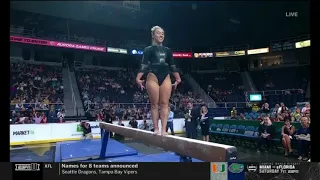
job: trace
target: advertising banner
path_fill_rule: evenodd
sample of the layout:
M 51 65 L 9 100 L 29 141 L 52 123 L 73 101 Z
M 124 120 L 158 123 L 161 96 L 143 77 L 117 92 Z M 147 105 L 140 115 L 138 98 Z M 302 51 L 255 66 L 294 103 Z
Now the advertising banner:
M 217 57 L 223 57 L 238 56 L 242 56 L 246 54 L 245 51 L 246 50 L 243 50 L 239 51 L 232 51 L 220 52 L 216 52 L 215 55 Z
M 39 141 L 41 141 L 50 139 L 50 136 L 51 134 L 47 132 L 51 132 L 51 125 L 49 124 L 36 124 L 38 125 L 30 124 L 17 124 L 15 125 L 10 125 L 10 143 L 13 142 L 19 143 L 20 142 Z
M 130 53 L 134 55 L 143 55 L 143 50 L 131 50 Z
M 34 141 L 38 142 L 55 141 L 68 140 L 77 139 L 81 138 L 83 133 L 81 128 L 80 123 L 53 123 L 49 124 L 26 124 L 10 125 L 10 144 L 22 144 L 25 142 L 29 142 Z M 99 122 L 89 122 L 91 126 L 92 132 L 93 137 L 100 137 L 100 131 Z
M 28 44 L 40 45 L 44 46 L 48 46 L 64 48 L 75 49 L 92 51 L 105 52 L 106 52 L 106 48 L 105 47 L 93 46 L 89 45 L 79 44 L 64 42 L 53 41 L 38 39 L 21 37 L 19 36 L 10 36 L 10 42 L 14 42 Z
M 307 41 L 296 42 L 295 45 L 296 48 L 300 48 L 309 47 L 311 44 L 311 40 L 305 40 Z
M 194 53 L 194 57 L 197 58 L 212 58 L 213 57 L 213 53 Z
M 257 54 L 268 53 L 269 52 L 269 48 L 261 48 L 259 49 L 255 49 L 247 50 L 247 54 L 250 55 Z
M 19 145 L 29 143 L 42 143 L 62 141 L 79 140 L 83 134 L 82 127 L 80 126 L 80 122 L 74 123 L 61 123 L 39 124 L 14 124 L 10 125 L 10 145 Z M 175 133 L 184 133 L 184 118 L 181 119 L 174 119 L 174 125 Z M 92 134 L 94 138 L 100 138 L 101 134 L 100 128 L 99 126 L 99 122 L 89 122 L 91 126 Z M 129 126 L 129 121 L 123 121 L 125 126 Z M 143 120 L 137 120 L 140 126 L 143 122 Z M 116 120 L 114 123 L 115 124 L 119 123 Z M 147 121 L 150 123 L 152 121 Z
M 111 47 L 107 47 L 107 52 L 116 53 L 123 54 L 127 54 L 128 53 L 126 49 L 116 48 Z
M 192 58 L 192 53 L 190 52 L 173 52 L 173 57 L 176 58 Z

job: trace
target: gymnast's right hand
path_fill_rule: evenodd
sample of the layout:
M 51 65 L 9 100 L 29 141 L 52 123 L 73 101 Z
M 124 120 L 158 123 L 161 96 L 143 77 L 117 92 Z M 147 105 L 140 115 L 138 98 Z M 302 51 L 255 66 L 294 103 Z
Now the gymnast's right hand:
M 136 81 L 140 89 L 143 91 L 145 88 L 143 84 L 144 82 L 144 80 L 138 79 L 136 79 Z

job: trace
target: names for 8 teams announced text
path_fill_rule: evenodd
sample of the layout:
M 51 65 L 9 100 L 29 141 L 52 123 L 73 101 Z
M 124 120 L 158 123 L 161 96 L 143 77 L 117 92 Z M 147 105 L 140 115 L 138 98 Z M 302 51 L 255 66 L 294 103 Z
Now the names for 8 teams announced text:
M 138 174 L 138 169 L 139 165 L 137 164 L 97 164 L 93 163 L 67 164 L 61 163 L 60 166 L 60 174 L 63 175 L 134 175 Z

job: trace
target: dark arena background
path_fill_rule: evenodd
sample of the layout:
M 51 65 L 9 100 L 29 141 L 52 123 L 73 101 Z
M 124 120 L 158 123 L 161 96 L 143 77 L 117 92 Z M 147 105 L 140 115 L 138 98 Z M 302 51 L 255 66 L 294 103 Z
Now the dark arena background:
M 10 156 L 12 162 L 62 162 L 89 161 L 99 156 L 101 145 L 99 123 L 110 119 L 116 124 L 148 131 L 152 131 L 149 99 L 146 90 L 142 91 L 137 86 L 135 78 L 141 63 L 144 48 L 151 45 L 151 28 L 156 25 L 162 27 L 165 32 L 164 46 L 168 47 L 173 51 L 174 62 L 178 67 L 182 80 L 177 89 L 173 91 L 170 100 L 171 110 L 174 114 L 173 123 L 174 135 L 185 137 L 186 109 L 192 104 L 194 108 L 207 107 L 210 125 L 209 133 L 211 142 L 237 147 L 236 162 L 255 162 L 266 161 L 298 163 L 310 160 L 309 153 L 310 141 L 297 138 L 310 124 L 310 66 L 309 5 L 308 1 L 260 2 L 249 1 L 243 2 L 216 2 L 188 1 L 184 2 L 104 1 L 83 2 L 63 1 L 10 1 L 10 60 L 11 66 L 10 103 Z M 112 133 L 106 153 L 107 162 L 180 162 L 180 157 L 174 152 L 138 141 L 134 138 Z M 263 132 L 264 122 L 268 122 L 272 130 L 272 138 L 264 141 L 260 136 Z M 82 140 L 84 128 L 81 123 L 90 123 L 93 140 Z M 197 127 L 199 140 L 203 141 L 201 125 Z M 195 162 L 201 161 L 194 157 Z

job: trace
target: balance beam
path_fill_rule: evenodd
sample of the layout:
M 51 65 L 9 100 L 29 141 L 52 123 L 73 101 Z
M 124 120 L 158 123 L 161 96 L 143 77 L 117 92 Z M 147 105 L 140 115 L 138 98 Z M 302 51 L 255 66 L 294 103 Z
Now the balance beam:
M 227 145 L 203 141 L 187 138 L 170 135 L 163 136 L 159 135 L 154 135 L 153 132 L 127 127 L 107 123 L 103 122 L 100 122 L 101 133 L 102 145 L 100 154 L 100 158 L 104 160 L 108 141 L 110 135 L 109 132 L 113 132 L 117 134 L 137 140 L 143 143 L 152 145 L 181 154 L 182 155 L 195 158 L 207 162 L 226 162 L 233 161 L 237 159 L 237 151 L 236 147 Z

